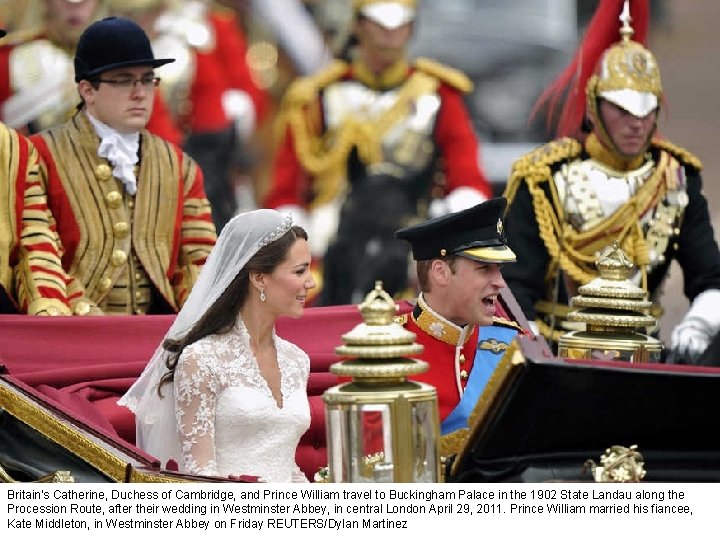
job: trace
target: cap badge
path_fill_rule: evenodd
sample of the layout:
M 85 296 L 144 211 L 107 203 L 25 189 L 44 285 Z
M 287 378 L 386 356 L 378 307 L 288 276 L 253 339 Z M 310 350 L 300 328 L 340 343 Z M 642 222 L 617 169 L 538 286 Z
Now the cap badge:
M 501 219 L 499 219 L 497 223 L 497 231 L 498 235 L 502 235 L 503 233 L 503 224 Z

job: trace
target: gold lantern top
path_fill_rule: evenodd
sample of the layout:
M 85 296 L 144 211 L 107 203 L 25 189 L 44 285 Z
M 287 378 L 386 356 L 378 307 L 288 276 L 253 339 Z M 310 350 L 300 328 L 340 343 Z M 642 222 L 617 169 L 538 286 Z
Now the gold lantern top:
M 618 244 L 614 243 L 599 253 L 595 261 L 600 275 L 577 290 L 579 294 L 570 300 L 570 306 L 577 309 L 569 313 L 567 320 L 586 324 L 586 330 L 578 330 L 562 334 L 558 344 L 558 354 L 563 357 L 585 359 L 595 358 L 624 360 L 634 362 L 660 361 L 663 344 L 658 340 L 645 334 L 647 328 L 654 327 L 657 321 L 650 313 L 652 303 L 647 298 L 646 291 L 633 283 L 630 279 L 635 266 Z
M 657 320 L 647 313 L 653 304 L 647 300 L 645 290 L 632 283 L 629 278 L 635 266 L 616 242 L 599 253 L 597 261 L 599 276 L 578 289 L 579 295 L 572 298 L 570 302 L 571 307 L 580 309 L 569 314 L 568 319 L 577 322 L 585 322 L 588 326 L 588 330 L 605 330 L 619 328 L 640 328 L 653 326 Z
M 335 351 L 338 356 L 357 359 L 334 364 L 329 368 L 332 373 L 343 376 L 351 376 L 360 379 L 370 377 L 404 377 L 427 371 L 428 366 L 426 362 L 405 357 L 422 353 L 423 346 L 415 342 L 416 335 L 394 321 L 398 308 L 391 296 L 382 287 L 382 282 L 377 281 L 374 289 L 367 295 L 362 303 L 358 306 L 364 321 L 342 336 L 343 345 L 336 347 Z M 391 363 L 387 362 L 388 359 L 396 359 Z

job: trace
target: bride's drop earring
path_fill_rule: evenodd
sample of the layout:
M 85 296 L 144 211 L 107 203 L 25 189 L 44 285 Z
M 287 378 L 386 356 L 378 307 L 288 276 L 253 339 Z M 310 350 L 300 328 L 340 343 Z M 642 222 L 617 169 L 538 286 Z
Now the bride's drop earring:
M 260 290 L 260 295 L 259 295 L 261 303 L 266 301 L 266 297 L 265 290 L 263 289 Z

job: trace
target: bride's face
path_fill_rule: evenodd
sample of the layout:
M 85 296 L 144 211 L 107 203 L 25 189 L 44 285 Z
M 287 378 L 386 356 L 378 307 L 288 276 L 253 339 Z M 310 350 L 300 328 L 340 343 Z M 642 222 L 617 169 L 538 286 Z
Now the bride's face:
M 282 315 L 294 317 L 298 317 L 302 315 L 308 291 L 317 285 L 310 271 L 311 255 L 308 242 L 302 238 L 298 238 L 290 249 L 286 258 L 268 277 L 266 289 L 267 305 L 278 316 Z

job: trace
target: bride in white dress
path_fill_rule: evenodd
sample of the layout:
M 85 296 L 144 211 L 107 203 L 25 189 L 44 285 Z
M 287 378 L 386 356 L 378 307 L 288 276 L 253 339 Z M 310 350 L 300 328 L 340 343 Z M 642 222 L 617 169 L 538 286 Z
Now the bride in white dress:
M 316 286 L 310 271 L 310 251 L 305 230 L 292 224 L 292 219 L 273 210 L 261 209 L 236 216 L 223 229 L 187 301 L 141 376 L 119 402 L 135 412 L 137 437 L 136 445 L 165 463 L 172 458 L 178 465 L 180 472 L 220 476 L 258 476 L 267 482 L 307 482 L 306 478 L 295 462 L 295 451 L 300 438 L 309 427 L 310 417 L 306 388 L 309 372 L 309 358 L 301 349 L 277 336 L 273 327 L 278 316 L 301 316 L 308 290 Z

